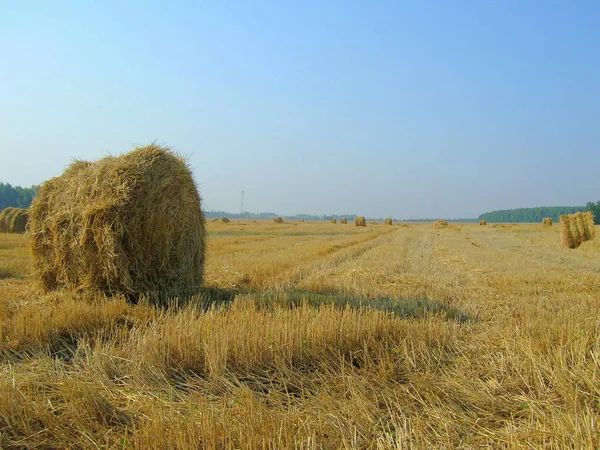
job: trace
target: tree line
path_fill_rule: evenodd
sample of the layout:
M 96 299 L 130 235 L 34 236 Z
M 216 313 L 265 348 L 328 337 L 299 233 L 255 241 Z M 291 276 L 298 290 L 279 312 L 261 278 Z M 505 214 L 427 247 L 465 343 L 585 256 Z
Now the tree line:
M 600 201 L 599 201 L 595 203 L 593 202 L 588 202 L 586 206 L 586 211 L 590 211 L 594 214 L 595 224 L 600 225 Z
M 38 188 L 36 185 L 29 188 L 25 188 L 18 186 L 13 186 L 7 183 L 0 182 L 0 210 L 9 207 L 28 208 L 30 205 L 36 193 Z
M 561 214 L 571 214 L 587 210 L 585 206 L 555 206 L 553 207 L 538 207 L 501 210 L 484 213 L 479 216 L 479 220 L 485 220 L 489 222 L 504 222 L 508 223 L 515 222 L 541 222 L 543 218 L 548 217 L 553 219 L 553 221 L 558 222 Z M 597 204 L 600 206 L 600 202 Z

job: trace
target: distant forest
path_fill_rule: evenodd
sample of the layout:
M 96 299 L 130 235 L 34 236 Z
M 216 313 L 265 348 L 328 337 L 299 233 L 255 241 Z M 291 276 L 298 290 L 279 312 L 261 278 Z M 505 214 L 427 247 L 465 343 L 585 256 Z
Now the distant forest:
M 30 205 L 37 191 L 38 186 L 33 186 L 29 188 L 25 188 L 18 186 L 12 186 L 9 184 L 0 182 L 0 210 L 1 210 L 7 207 L 11 207 L 28 208 Z
M 521 222 L 541 222 L 543 218 L 548 217 L 552 218 L 556 222 L 558 222 L 561 214 L 570 214 L 587 210 L 585 206 L 556 206 L 554 207 L 543 207 L 523 208 L 504 210 L 500 210 L 481 214 L 478 218 L 491 222 L 504 222 L 508 223 Z M 594 204 L 588 202 L 588 206 Z M 600 202 L 597 204 L 600 206 Z
M 593 212 L 595 220 L 595 224 L 596 224 L 600 225 L 600 201 L 599 201 L 595 203 L 593 202 L 588 202 L 586 206 L 586 211 L 590 211 Z

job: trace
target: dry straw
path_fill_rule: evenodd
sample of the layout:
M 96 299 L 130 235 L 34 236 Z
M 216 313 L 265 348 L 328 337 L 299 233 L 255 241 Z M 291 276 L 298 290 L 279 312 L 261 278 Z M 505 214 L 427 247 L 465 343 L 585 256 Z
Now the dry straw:
M 543 218 L 542 223 L 543 226 L 549 227 L 553 226 L 553 219 L 549 217 L 545 217 L 547 218 Z
M 26 231 L 29 215 L 28 209 L 17 208 L 7 217 L 8 227 L 8 231 L 12 233 L 25 233 Z
M 0 232 L 7 233 L 9 232 L 9 226 L 8 217 L 12 212 L 15 208 L 11 207 L 7 207 L 0 212 Z
M 348 223 L 347 218 L 341 218 L 340 220 L 340 224 L 346 224 Z
M 588 211 L 584 213 L 582 213 L 585 227 L 587 231 L 587 234 L 590 240 L 595 238 L 595 217 L 593 213 L 594 212 Z
M 225 217 L 224 216 L 221 220 L 222 223 L 229 223 L 231 222 L 229 218 Z
M 479 225 L 481 226 L 485 226 L 487 225 L 487 221 L 483 219 L 481 220 L 479 220 Z
M 364 216 L 360 216 L 355 218 L 355 225 L 357 226 L 366 227 L 366 220 Z
M 331 217 L 330 222 L 336 224 L 337 222 L 338 221 L 334 218 L 332 218 Z
M 44 183 L 33 202 L 30 211 L 31 244 L 35 276 L 44 289 L 98 290 L 109 294 L 116 293 L 135 294 L 144 293 L 173 296 L 194 294 L 201 287 L 204 271 L 206 233 L 200 198 L 190 170 L 185 160 L 165 148 L 152 144 L 118 157 L 109 156 L 93 163 L 77 161 L 70 165 L 63 174 Z
M 282 223 L 284 222 L 282 218 L 283 217 L 276 217 L 274 220 L 275 223 Z
M 584 242 L 595 238 L 594 215 L 590 212 L 579 212 L 574 214 L 566 215 L 561 215 L 561 236 L 562 244 L 570 248 L 577 248 Z
M 393 225 L 393 221 L 392 218 L 386 218 L 385 221 L 385 225 Z
M 436 228 L 444 228 L 448 226 L 448 224 L 447 220 L 442 219 L 434 221 L 433 226 Z

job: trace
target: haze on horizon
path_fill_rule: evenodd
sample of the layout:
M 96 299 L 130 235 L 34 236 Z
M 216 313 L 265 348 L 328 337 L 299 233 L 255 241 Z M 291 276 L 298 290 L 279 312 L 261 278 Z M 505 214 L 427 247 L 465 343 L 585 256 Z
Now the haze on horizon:
M 206 209 L 240 212 L 240 191 L 245 190 L 245 211 L 287 214 L 356 214 L 403 219 L 431 217 L 464 218 L 499 209 L 535 206 L 580 205 L 599 199 L 600 135 L 600 3 L 589 1 L 567 2 L 463 1 L 396 2 L 244 2 L 8 2 L 0 6 L 0 138 L 0 181 L 25 187 L 59 175 L 73 158 L 93 160 L 157 140 L 189 157 Z

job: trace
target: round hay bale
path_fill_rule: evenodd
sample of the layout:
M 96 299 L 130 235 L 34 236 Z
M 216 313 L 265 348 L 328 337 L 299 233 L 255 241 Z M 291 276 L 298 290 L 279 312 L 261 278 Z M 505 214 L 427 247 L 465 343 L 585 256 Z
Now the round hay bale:
M 487 225 L 487 221 L 483 219 L 481 220 L 479 220 L 479 225 L 481 226 L 485 226 Z
M 439 219 L 441 220 L 435 220 L 433 224 L 435 228 L 444 228 L 448 227 L 448 221 L 443 219 Z
M 8 231 L 11 233 L 25 233 L 26 231 L 29 214 L 27 209 L 15 208 L 15 209 L 10 216 L 10 220 L 8 222 Z
M 544 218 L 543 217 L 542 224 L 544 226 L 550 227 L 553 226 L 553 219 L 548 217 Z
M 232 221 L 229 218 L 225 217 L 224 216 L 221 220 L 222 223 L 229 223 Z
M 8 218 L 9 214 L 12 215 L 12 213 L 15 208 L 13 207 L 7 207 L 0 212 L 0 232 L 7 233 L 9 232 L 9 225 Z
M 276 217 L 274 220 L 274 222 L 279 224 L 284 222 L 282 218 L 283 217 Z
M 347 218 L 340 218 L 340 224 L 347 224 L 348 222 Z
M 360 216 L 355 218 L 355 225 L 357 226 L 366 227 L 366 220 L 364 216 Z
M 200 198 L 189 167 L 185 160 L 165 148 L 153 144 L 117 157 L 109 156 L 93 163 L 75 162 L 63 174 L 44 183 L 30 207 L 30 229 L 34 276 L 43 289 L 97 290 L 110 294 L 149 294 L 160 298 L 195 294 L 202 285 L 204 272 L 206 229 Z
M 336 218 L 331 218 L 330 221 L 331 223 L 336 224 L 337 222 Z
M 386 218 L 384 223 L 386 224 L 384 225 L 393 225 L 393 221 L 392 218 Z

